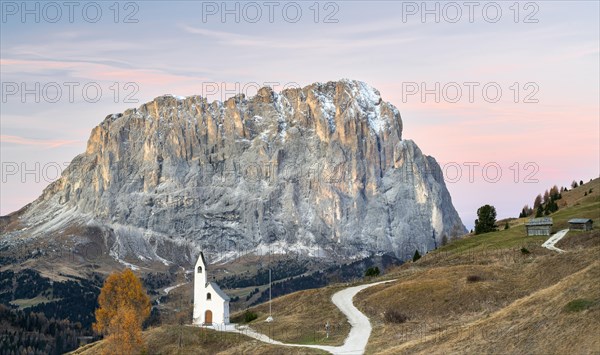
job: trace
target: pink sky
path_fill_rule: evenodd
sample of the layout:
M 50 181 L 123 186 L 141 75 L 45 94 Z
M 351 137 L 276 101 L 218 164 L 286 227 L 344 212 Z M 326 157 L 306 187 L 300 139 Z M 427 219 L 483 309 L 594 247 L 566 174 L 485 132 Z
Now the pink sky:
M 94 24 L 79 20 L 54 23 L 23 23 L 10 18 L 2 24 L 0 57 L 3 98 L 0 112 L 2 177 L 0 214 L 8 214 L 36 198 L 54 174 L 49 173 L 56 164 L 63 166 L 84 149 L 89 133 L 106 115 L 137 106 L 167 92 L 179 95 L 201 94 L 207 84 L 237 83 L 241 86 L 274 82 L 277 90 L 292 82 L 300 85 L 349 78 L 363 81 L 380 90 L 383 99 L 399 107 L 404 123 L 403 138 L 414 140 L 425 154 L 434 156 L 442 165 L 456 163 L 464 168 L 458 182 L 447 182 L 456 207 L 468 228 L 472 226 L 476 209 L 487 202 L 496 206 L 500 217 L 516 216 L 524 203 L 531 203 L 536 194 L 555 184 L 567 186 L 573 179 L 589 180 L 600 175 L 599 45 L 598 2 L 539 2 L 536 23 L 515 22 L 508 3 L 502 3 L 504 17 L 496 23 L 486 22 L 479 13 L 473 22 L 421 21 L 419 16 L 403 23 L 401 2 L 360 2 L 338 3 L 337 23 L 315 22 L 307 4 L 302 19 L 294 24 L 277 18 L 256 23 L 214 20 L 203 22 L 201 3 L 183 2 L 176 6 L 160 2 L 143 2 L 139 4 L 138 23 L 114 23 L 104 18 Z M 406 88 L 416 84 L 432 90 L 437 83 L 442 87 L 457 84 L 464 94 L 456 103 L 441 94 L 439 104 L 432 95 L 406 95 Z M 53 104 L 42 93 L 38 104 L 34 95 L 8 94 L 13 84 L 34 88 L 36 81 L 41 87 L 55 82 L 64 92 Z M 503 169 L 500 181 L 492 183 L 482 177 L 481 166 L 494 163 Z M 90 102 L 80 88 L 92 84 L 103 90 L 98 102 Z M 502 88 L 498 102 L 490 103 L 480 90 L 485 85 Z M 540 168 L 533 176 L 538 182 L 524 182 L 527 162 Z M 480 163 L 472 182 L 468 178 L 467 163 Z M 478 83 L 471 103 L 468 98 L 466 83 Z M 72 101 L 64 82 L 77 83 Z M 227 98 L 231 93 L 218 92 L 216 96 Z M 515 182 L 515 162 L 519 167 L 519 176 Z M 516 101 L 514 83 L 518 83 L 519 95 Z M 528 93 L 535 102 L 525 103 Z M 182 6 L 190 11 L 175 11 Z M 13 175 L 15 164 L 20 170 Z

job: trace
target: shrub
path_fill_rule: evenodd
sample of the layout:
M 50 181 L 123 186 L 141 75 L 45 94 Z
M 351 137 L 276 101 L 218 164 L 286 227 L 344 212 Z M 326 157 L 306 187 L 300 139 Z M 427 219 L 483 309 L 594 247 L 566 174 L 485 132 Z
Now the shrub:
M 406 322 L 409 318 L 408 316 L 394 309 L 387 309 L 384 314 L 384 318 L 386 322 L 391 323 L 401 324 Z
M 467 282 L 478 282 L 483 280 L 483 278 L 477 275 L 470 275 L 466 277 Z
M 444 246 L 448 244 L 448 236 L 447 238 L 446 234 L 444 234 L 441 241 L 441 245 Z
M 370 277 L 378 276 L 380 273 L 380 271 L 378 267 L 376 265 L 375 267 L 371 267 L 366 270 L 365 275 L 365 276 Z
M 417 251 L 419 250 L 415 250 L 415 253 L 413 257 L 413 262 L 415 262 L 421 258 L 421 256 L 419 252 Z
M 530 252 L 527 248 L 523 247 L 520 249 L 521 253 L 525 255 L 530 254 Z
M 258 315 L 252 311 L 246 310 L 246 312 L 244 314 L 244 322 L 247 323 L 248 323 L 258 318 Z
M 594 304 L 594 302 L 590 300 L 584 299 L 576 299 L 572 301 L 571 301 L 564 306 L 565 311 L 570 312 L 579 312 L 587 309 L 592 307 Z

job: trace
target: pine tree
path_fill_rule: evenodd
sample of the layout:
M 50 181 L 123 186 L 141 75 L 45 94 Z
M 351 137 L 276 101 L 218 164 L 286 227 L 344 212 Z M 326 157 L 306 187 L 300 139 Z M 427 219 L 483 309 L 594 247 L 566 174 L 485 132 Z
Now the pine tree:
M 519 218 L 523 218 L 529 216 L 533 213 L 533 209 L 531 208 L 527 205 L 525 205 L 522 210 L 520 214 L 519 213 Z
M 475 234 L 480 234 L 489 232 L 497 230 L 495 225 L 496 221 L 496 211 L 494 207 L 489 205 L 484 205 L 477 210 L 477 214 L 478 218 L 475 222 Z
M 535 217 L 538 218 L 543 216 L 544 210 L 542 206 L 543 205 L 539 205 L 536 211 L 536 213 Z

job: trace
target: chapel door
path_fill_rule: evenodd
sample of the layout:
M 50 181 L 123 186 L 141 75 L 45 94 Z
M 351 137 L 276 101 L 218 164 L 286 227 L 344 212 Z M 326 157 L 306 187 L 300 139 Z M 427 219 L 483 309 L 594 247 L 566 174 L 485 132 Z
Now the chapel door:
M 212 312 L 210 310 L 206 310 L 205 315 L 205 323 L 212 323 Z

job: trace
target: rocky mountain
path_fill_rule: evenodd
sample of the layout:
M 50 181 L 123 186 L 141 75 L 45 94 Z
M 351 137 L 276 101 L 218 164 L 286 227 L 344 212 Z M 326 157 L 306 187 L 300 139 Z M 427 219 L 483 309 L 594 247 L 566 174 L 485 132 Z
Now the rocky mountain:
M 317 83 L 298 89 L 287 89 L 277 94 L 267 87 L 260 89 L 255 97 L 235 96 L 223 102 L 209 102 L 200 96 L 180 97 L 165 95 L 134 109 L 109 116 L 92 131 L 85 153 L 78 155 L 58 180 L 48 186 L 37 200 L 1 220 L 0 249 L 5 250 L 43 240 L 49 248 L 76 248 L 94 238 L 112 257 L 122 262 L 135 264 L 159 261 L 168 264 L 189 264 L 201 248 L 214 259 L 226 260 L 247 252 L 296 252 L 308 255 L 348 258 L 376 252 L 391 252 L 401 259 L 412 255 L 416 249 L 423 252 L 439 246 L 443 237 L 452 238 L 466 232 L 445 186 L 440 168 L 433 157 L 424 155 L 413 141 L 402 139 L 402 121 L 398 109 L 383 100 L 377 90 L 360 81 L 342 80 L 337 82 Z

